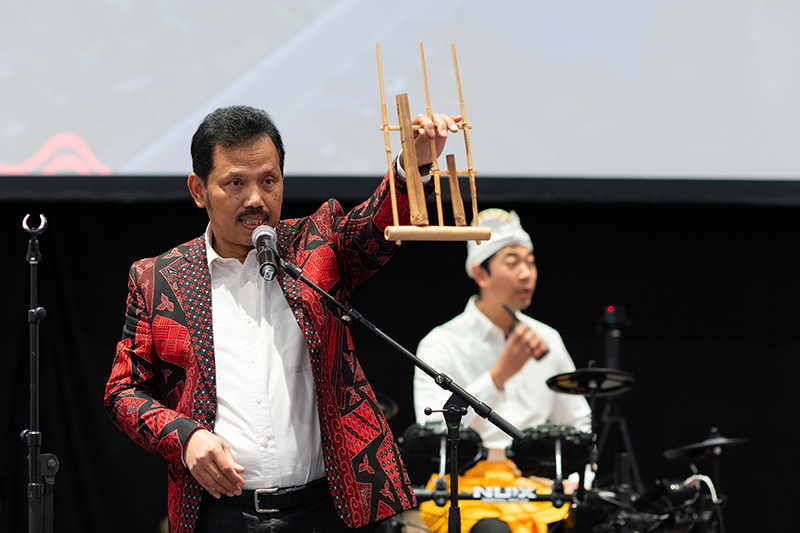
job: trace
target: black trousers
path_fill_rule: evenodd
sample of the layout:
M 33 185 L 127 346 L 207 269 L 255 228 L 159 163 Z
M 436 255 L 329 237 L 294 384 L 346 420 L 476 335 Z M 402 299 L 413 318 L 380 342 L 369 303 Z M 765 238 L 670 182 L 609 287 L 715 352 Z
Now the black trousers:
M 357 529 L 348 528 L 338 516 L 331 496 L 310 503 L 274 513 L 257 513 L 239 506 L 223 503 L 206 493 L 203 499 L 195 533 L 356 533 L 375 532 L 376 526 L 371 524 Z

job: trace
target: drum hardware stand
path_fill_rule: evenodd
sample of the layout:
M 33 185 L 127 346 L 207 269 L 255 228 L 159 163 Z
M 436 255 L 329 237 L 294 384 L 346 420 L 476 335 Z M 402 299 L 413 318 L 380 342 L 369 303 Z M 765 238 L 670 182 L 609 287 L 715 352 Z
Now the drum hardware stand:
M 489 421 L 514 439 L 518 440 L 524 437 L 523 433 L 495 412 L 486 404 L 477 399 L 445 374 L 438 372 L 385 333 L 372 324 L 357 311 L 345 305 L 303 275 L 302 269 L 281 259 L 276 252 L 277 261 L 281 269 L 294 279 L 303 282 L 339 311 L 338 319 L 348 328 L 357 323 L 372 332 L 410 360 L 417 367 L 433 378 L 440 387 L 453 393 L 444 408 L 449 431 L 448 438 L 451 444 L 451 483 L 457 483 L 458 471 L 457 455 L 460 421 L 467 408 L 471 407 L 477 415 Z M 450 517 L 452 523 L 448 531 L 452 533 L 461 533 L 460 513 L 456 510 Z M 458 498 L 458 492 L 453 489 L 451 497 Z
M 567 499 L 571 499 L 571 497 L 567 497 L 564 492 L 563 483 L 562 458 L 562 444 L 560 436 L 556 436 L 554 443 L 555 451 L 555 464 L 556 476 L 553 481 L 551 494 L 553 506 L 559 508 L 563 506 Z M 585 471 L 580 473 L 580 486 L 583 486 Z
M 39 324 L 46 316 L 46 309 L 37 305 L 38 293 L 38 264 L 41 260 L 38 236 L 47 228 L 47 219 L 40 214 L 40 225 L 36 227 L 28 226 L 29 214 L 23 218 L 22 226 L 30 235 L 26 258 L 30 266 L 30 308 L 28 312 L 30 355 L 30 428 L 22 431 L 20 435 L 21 440 L 27 444 L 29 450 L 28 461 L 28 532 L 33 533 L 51 533 L 53 529 L 53 500 L 55 476 L 60 466 L 56 455 L 40 453 L 42 436 L 39 430 Z
M 669 459 L 681 456 L 688 459 L 694 459 L 689 462 L 689 466 L 695 476 L 701 474 L 693 462 L 699 460 L 707 457 L 711 458 L 712 469 L 709 486 L 720 487 L 720 460 L 723 447 L 743 444 L 749 441 L 745 438 L 729 439 L 721 435 L 717 427 L 712 427 L 708 438 L 700 443 L 679 448 L 675 450 L 669 450 L 664 453 L 665 457 Z
M 618 435 L 621 439 L 624 447 L 624 457 L 615 457 L 615 482 L 623 479 L 633 482 L 633 489 L 639 494 L 644 493 L 644 486 L 635 456 L 626 420 L 619 412 L 619 405 L 613 397 L 608 399 L 604 407 L 604 411 L 600 420 L 603 426 L 599 438 L 597 449 L 597 458 L 602 456 L 611 427 L 616 428 Z M 620 305 L 608 305 L 604 310 L 602 320 L 597 329 L 604 334 L 604 351 L 606 368 L 617 370 L 621 368 L 620 344 L 621 336 L 621 328 L 629 326 L 632 322 L 627 318 L 625 307 Z M 626 490 L 630 489 L 629 482 Z M 629 479 L 632 473 L 633 479 Z
M 561 393 L 581 395 L 588 398 L 592 420 L 591 426 L 592 444 L 590 451 L 590 463 L 595 474 L 597 473 L 598 450 L 597 441 L 597 431 L 599 424 L 596 420 L 595 411 L 595 403 L 597 398 L 618 395 L 628 391 L 635 385 L 635 380 L 632 374 L 611 368 L 597 368 L 594 361 L 590 361 L 588 368 L 576 370 L 570 373 L 560 374 L 547 379 L 546 383 L 551 390 Z M 575 510 L 579 511 L 584 507 L 591 510 L 594 502 L 598 501 L 599 494 L 594 490 L 587 492 L 584 482 L 584 474 L 581 472 L 581 479 L 573 505 Z M 629 485 L 630 468 L 623 464 L 619 466 L 622 474 L 619 478 L 622 485 Z M 625 456 L 619 460 L 624 463 L 629 459 Z
M 723 448 L 742 445 L 749 442 L 749 438 L 727 438 L 722 436 L 717 428 L 713 427 L 708 438 L 700 442 L 664 451 L 663 456 L 669 460 L 687 460 L 693 475 L 683 482 L 683 487 L 696 485 L 700 482 L 705 483 L 709 490 L 711 502 L 713 509 L 708 513 L 715 512 L 717 516 L 717 532 L 724 533 L 725 529 L 722 510 L 726 500 L 725 496 L 719 493 L 720 477 L 720 459 Z M 712 461 L 712 477 L 701 475 L 694 462 L 710 457 Z M 700 505 L 703 511 L 704 505 Z
M 595 418 L 595 406 L 600 384 L 597 380 L 590 378 L 587 383 L 590 411 L 592 419 L 590 425 L 592 433 L 596 436 L 592 440 L 592 444 L 590 450 L 590 465 L 594 471 L 595 477 L 592 483 L 596 483 L 597 477 L 596 475 L 597 463 L 599 455 L 596 435 L 597 425 Z M 578 502 L 583 502 L 586 496 L 585 479 L 585 468 L 580 474 L 578 491 L 576 496 Z M 595 363 L 592 359 L 588 364 L 589 371 L 595 367 Z
M 636 492 L 640 494 L 644 492 L 644 487 L 641 476 L 634 454 L 625 418 L 618 414 L 612 415 L 609 413 L 617 406 L 611 398 L 605 406 L 602 418 L 603 427 L 600 435 L 597 454 L 598 458 L 602 455 L 608 436 L 609 430 L 612 425 L 617 428 L 619 435 L 622 439 L 625 451 L 615 455 L 615 479 L 626 479 L 630 480 L 631 473 L 633 477 L 633 486 Z M 629 471 L 626 473 L 619 470 L 621 467 Z
M 625 452 L 620 452 L 615 457 L 615 490 L 616 498 L 623 508 L 631 509 L 634 498 L 631 489 L 631 470 L 630 456 Z M 618 533 L 633 533 L 633 528 L 624 520 L 618 529 Z

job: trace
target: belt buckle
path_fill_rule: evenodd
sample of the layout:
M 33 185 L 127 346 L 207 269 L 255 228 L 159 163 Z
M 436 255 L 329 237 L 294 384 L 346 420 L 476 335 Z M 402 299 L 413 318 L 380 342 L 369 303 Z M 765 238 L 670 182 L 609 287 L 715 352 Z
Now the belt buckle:
M 254 492 L 254 499 L 255 509 L 257 513 L 272 513 L 279 512 L 279 509 L 261 509 L 259 499 L 259 494 L 265 493 L 267 494 L 276 493 L 278 490 L 277 486 L 273 488 L 257 489 Z

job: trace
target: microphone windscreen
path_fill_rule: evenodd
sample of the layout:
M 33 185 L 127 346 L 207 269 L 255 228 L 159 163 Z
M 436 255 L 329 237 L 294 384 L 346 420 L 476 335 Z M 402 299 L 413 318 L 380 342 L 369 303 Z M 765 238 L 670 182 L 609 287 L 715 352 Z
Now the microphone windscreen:
M 266 225 L 262 225 L 253 230 L 251 236 L 251 240 L 254 247 L 258 247 L 258 239 L 262 236 L 266 236 L 275 242 L 277 242 L 277 234 L 274 228 L 270 226 Z

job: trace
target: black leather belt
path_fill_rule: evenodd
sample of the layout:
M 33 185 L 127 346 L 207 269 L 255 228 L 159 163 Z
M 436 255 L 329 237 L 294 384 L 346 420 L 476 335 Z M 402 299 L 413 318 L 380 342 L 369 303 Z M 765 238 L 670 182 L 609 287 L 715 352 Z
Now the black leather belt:
M 243 490 L 241 495 L 232 497 L 221 495 L 219 502 L 250 509 L 258 513 L 272 513 L 310 503 L 327 497 L 329 493 L 327 478 L 324 477 L 303 485 L 284 488 L 268 488 L 252 490 Z

